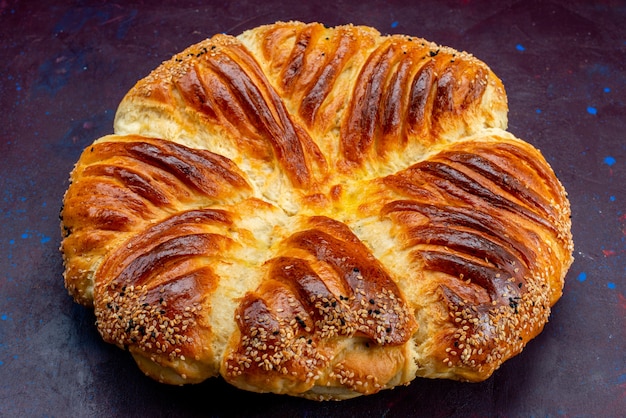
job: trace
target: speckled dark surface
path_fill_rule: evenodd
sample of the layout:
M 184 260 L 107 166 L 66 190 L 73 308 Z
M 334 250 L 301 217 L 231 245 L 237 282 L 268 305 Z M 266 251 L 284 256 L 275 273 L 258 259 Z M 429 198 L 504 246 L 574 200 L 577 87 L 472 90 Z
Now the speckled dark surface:
M 316 1 L 181 1 L 169 4 L 150 1 L 109 3 L 101 1 L 0 1 L 0 226 L 0 416 L 182 416 L 340 416 L 363 417 L 402 416 L 626 416 L 626 222 L 626 3 L 622 1 L 517 1 L 429 0 L 420 2 L 352 0 Z M 487 62 L 504 82 L 510 101 L 509 130 L 540 148 L 568 190 L 572 204 L 576 260 L 567 278 L 563 297 L 554 308 L 550 323 L 522 354 L 508 362 L 487 381 L 477 384 L 417 379 L 409 386 L 341 403 L 318 403 L 286 397 L 243 393 L 216 379 L 191 387 L 165 387 L 143 377 L 128 354 L 101 341 L 94 326 L 94 314 L 72 302 L 63 287 L 58 214 L 69 173 L 81 150 L 96 138 L 111 131 L 115 109 L 125 92 L 159 63 L 189 45 L 219 32 L 235 34 L 257 25 L 290 19 L 319 21 L 331 26 L 347 23 L 372 25 L 384 33 L 406 33 L 470 52 Z

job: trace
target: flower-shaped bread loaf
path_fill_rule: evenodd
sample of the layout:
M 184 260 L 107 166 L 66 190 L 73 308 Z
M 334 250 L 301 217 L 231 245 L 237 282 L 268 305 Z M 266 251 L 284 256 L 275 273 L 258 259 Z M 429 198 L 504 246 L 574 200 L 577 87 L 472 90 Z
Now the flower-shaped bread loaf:
M 325 399 L 344 399 L 407 383 L 417 376 L 482 381 L 541 331 L 562 290 L 564 277 L 573 257 L 569 206 L 565 191 L 539 151 L 506 131 L 507 103 L 502 83 L 485 64 L 468 54 L 409 36 L 381 36 L 374 28 L 283 22 L 252 29 L 236 37 L 218 34 L 179 53 L 136 84 L 121 102 L 115 118 L 114 134 L 99 139 L 85 149 L 73 171 L 61 214 L 66 287 L 77 302 L 94 308 L 99 331 L 105 340 L 128 350 L 146 375 L 170 384 L 195 383 L 216 375 L 243 389 Z

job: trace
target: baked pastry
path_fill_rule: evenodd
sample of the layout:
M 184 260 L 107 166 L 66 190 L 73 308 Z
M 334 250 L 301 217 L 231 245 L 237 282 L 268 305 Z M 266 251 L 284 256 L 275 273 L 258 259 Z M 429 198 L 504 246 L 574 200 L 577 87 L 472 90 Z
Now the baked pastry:
M 485 64 L 468 54 L 409 36 L 381 36 L 375 29 L 348 25 L 329 29 L 318 23 L 281 22 L 249 30 L 238 36 L 217 35 L 179 53 L 136 84 L 121 101 L 114 123 L 114 134 L 99 139 L 85 149 L 73 171 L 61 214 L 66 287 L 77 302 L 94 308 L 99 332 L 106 341 L 128 350 L 146 375 L 169 384 L 195 383 L 219 375 L 238 388 L 324 399 L 345 399 L 410 382 L 415 376 L 482 381 L 541 331 L 562 291 L 564 277 L 573 259 L 569 204 L 564 189 L 538 150 L 507 132 L 507 101 L 502 83 Z

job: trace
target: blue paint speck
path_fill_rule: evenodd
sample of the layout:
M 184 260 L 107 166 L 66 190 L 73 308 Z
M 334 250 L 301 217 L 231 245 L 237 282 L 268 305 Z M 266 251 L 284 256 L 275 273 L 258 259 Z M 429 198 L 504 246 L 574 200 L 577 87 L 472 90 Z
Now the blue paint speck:
M 29 237 L 29 234 L 27 233 L 23 233 L 21 236 L 22 239 L 25 239 Z
M 51 237 L 45 236 L 43 236 L 40 241 L 43 245 L 44 244 L 50 241 L 51 239 Z
M 597 109 L 594 107 L 591 106 L 587 107 L 587 112 L 592 115 L 596 115 L 597 113 Z
M 536 108 L 536 113 L 538 114 L 542 113 L 542 110 L 538 108 L 537 110 Z
M 391 23 L 391 27 L 394 28 L 396 28 L 397 27 L 399 23 L 398 21 L 395 21 Z
M 587 276 L 586 272 L 582 272 L 578 275 L 577 279 L 579 282 L 583 282 L 586 281 L 587 277 Z
M 605 93 L 609 93 L 611 90 L 609 87 L 605 87 L 603 90 Z
M 626 373 L 624 374 L 620 374 L 622 375 L 618 376 L 618 382 L 619 384 L 623 384 L 626 383 Z
M 15 240 L 14 239 L 10 239 L 12 240 L 9 240 L 9 244 L 11 245 L 15 244 Z
M 0 318 L 3 322 L 4 321 L 8 320 L 8 315 L 6 314 L 4 314 L 0 316 Z
M 517 50 L 520 51 L 525 51 L 525 47 L 523 45 L 519 44 L 517 44 L 516 47 Z
M 616 162 L 615 158 L 611 156 L 608 156 L 604 158 L 603 162 L 609 166 L 613 166 Z
M 616 284 L 612 282 L 608 282 L 607 285 L 608 288 L 610 289 L 614 289 L 616 288 Z
M 613 202 L 616 200 L 616 197 L 614 196 L 610 196 L 609 199 L 612 203 Z

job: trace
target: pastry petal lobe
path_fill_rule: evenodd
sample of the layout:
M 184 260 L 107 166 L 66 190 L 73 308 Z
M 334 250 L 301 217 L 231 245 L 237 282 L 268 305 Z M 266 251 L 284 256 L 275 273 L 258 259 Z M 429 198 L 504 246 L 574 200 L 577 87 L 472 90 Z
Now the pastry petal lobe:
M 95 311 L 98 329 L 105 340 L 129 350 L 138 358 L 142 357 L 163 368 L 176 367 L 183 360 L 198 364 L 195 371 L 182 371 L 185 381 L 200 381 L 207 377 L 209 365 L 206 359 L 212 355 L 204 342 L 212 337 L 213 330 L 206 320 L 208 305 L 205 298 L 218 286 L 219 278 L 212 267 L 234 244 L 225 231 L 233 223 L 227 212 L 205 209 L 187 211 L 174 215 L 136 235 L 108 257 L 97 272 L 98 277 L 109 277 L 109 281 L 97 281 L 94 290 Z M 145 367 L 144 372 L 158 379 L 163 379 L 163 373 L 152 374 L 154 367 Z
M 461 143 L 384 180 L 388 185 L 404 195 L 405 199 L 390 201 L 380 212 L 401 228 L 402 240 L 411 253 L 412 260 L 422 269 L 436 274 L 439 280 L 432 282 L 432 291 L 438 292 L 442 302 L 448 304 L 450 316 L 441 323 L 432 324 L 439 330 L 439 338 L 446 343 L 437 348 L 443 364 L 470 380 L 480 380 L 485 372 L 491 374 L 498 364 L 494 359 L 505 359 L 520 352 L 526 342 L 537 334 L 548 319 L 549 308 L 560 295 L 561 285 L 553 282 L 555 266 L 561 265 L 558 260 L 569 257 L 570 239 L 563 239 L 569 229 L 568 211 L 562 211 L 565 204 L 563 196 L 553 194 L 553 183 L 545 181 L 547 164 L 538 164 L 542 159 L 532 147 L 520 142 L 513 143 L 502 139 L 488 147 L 472 142 Z M 521 166 L 516 163 L 520 157 L 533 162 Z M 559 271 L 555 277 L 561 277 L 563 272 Z
M 471 55 L 415 37 L 396 35 L 384 36 L 371 27 L 347 25 L 331 28 L 318 23 L 278 22 L 233 36 L 220 34 L 191 46 L 161 65 L 131 88 L 118 107 L 111 135 L 101 137 L 84 150 L 72 172 L 60 216 L 65 286 L 76 301 L 95 310 L 97 328 L 104 340 L 130 352 L 144 374 L 167 384 L 196 383 L 215 376 L 245 390 L 286 394 L 320 400 L 339 400 L 379 392 L 421 377 L 482 381 L 541 332 L 560 296 L 573 253 L 569 203 L 563 187 L 539 151 L 506 131 L 508 106 L 503 84 L 487 65 Z
M 345 225 L 324 217 L 313 217 L 306 222 L 309 228 L 290 236 L 281 246 L 280 257 L 269 260 L 266 267 L 267 275 L 260 288 L 246 296 L 236 312 L 240 336 L 226 362 L 226 377 L 236 384 L 243 379 L 245 388 L 257 379 L 262 386 L 268 373 L 275 373 L 279 393 L 294 385 L 301 390 L 311 390 L 317 380 L 330 374 L 337 358 L 354 355 L 357 350 L 349 346 L 356 341 L 374 346 L 398 346 L 406 343 L 412 335 L 417 325 L 397 286 L 370 252 Z

